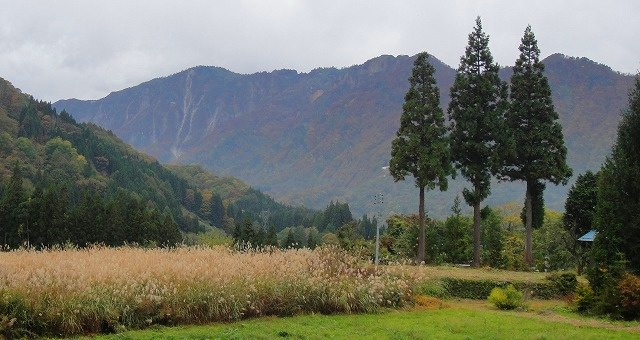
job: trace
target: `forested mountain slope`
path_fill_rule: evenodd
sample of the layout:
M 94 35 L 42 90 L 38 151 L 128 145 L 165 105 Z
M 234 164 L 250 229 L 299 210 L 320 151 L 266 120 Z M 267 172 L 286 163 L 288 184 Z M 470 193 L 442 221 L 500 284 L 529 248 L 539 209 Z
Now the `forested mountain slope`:
M 70 114 L 63 110 L 59 113 L 48 103 L 39 101 L 15 88 L 7 81 L 0 79 L 0 243 L 13 248 L 21 245 L 46 246 L 70 242 L 79 245 L 98 243 L 117 245 L 134 242 L 140 244 L 173 244 L 182 241 L 181 232 L 201 231 L 210 220 L 209 208 L 211 197 L 214 193 L 225 201 L 225 207 L 242 206 L 242 213 L 230 217 L 230 223 L 234 223 L 234 218 L 255 218 L 265 206 L 285 212 L 300 210 L 285 206 L 234 178 L 222 178 L 205 173 L 195 176 L 189 167 L 166 168 L 153 158 L 135 150 L 110 132 L 92 123 L 78 124 Z M 286 219 L 283 224 L 295 223 Z

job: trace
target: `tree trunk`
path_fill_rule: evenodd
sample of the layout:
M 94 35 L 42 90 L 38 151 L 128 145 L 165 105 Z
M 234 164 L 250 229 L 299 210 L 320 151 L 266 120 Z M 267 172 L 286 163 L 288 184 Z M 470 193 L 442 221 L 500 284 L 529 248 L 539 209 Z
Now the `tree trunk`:
M 532 241 L 532 220 L 533 216 L 532 201 L 532 196 L 533 186 L 535 185 L 535 181 L 528 180 L 527 183 L 525 203 L 525 242 L 524 263 L 527 269 L 529 269 L 533 266 Z
M 424 186 L 421 186 L 419 196 L 420 194 L 419 201 L 419 221 L 418 244 L 418 253 L 416 258 L 416 262 L 418 265 L 423 263 L 425 260 L 425 223 L 424 219 L 425 201 L 425 195 Z
M 582 258 L 579 258 L 576 260 L 577 264 L 577 274 L 578 276 L 582 275 L 584 264 L 584 262 Z
M 481 229 L 480 222 L 481 224 L 480 207 L 480 202 L 475 202 L 473 208 L 473 222 L 474 226 L 473 237 L 474 248 L 473 267 L 477 268 L 480 267 L 481 261 Z

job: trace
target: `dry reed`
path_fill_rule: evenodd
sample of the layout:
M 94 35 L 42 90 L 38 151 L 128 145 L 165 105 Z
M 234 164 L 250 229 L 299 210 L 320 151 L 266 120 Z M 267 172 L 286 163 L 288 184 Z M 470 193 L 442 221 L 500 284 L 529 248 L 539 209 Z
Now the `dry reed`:
M 399 307 L 411 300 L 414 279 L 406 275 L 392 274 L 384 268 L 375 268 L 342 251 L 332 248 L 323 248 L 315 250 L 274 250 L 258 252 L 237 252 L 224 248 L 183 247 L 172 249 L 145 249 L 130 247 L 116 248 L 94 247 L 86 249 L 20 250 L 0 253 L 0 319 L 14 321 L 0 330 L 5 335 L 70 335 L 109 332 L 132 328 L 140 328 L 154 324 L 178 324 L 236 320 L 247 317 L 266 315 L 289 315 L 308 312 L 333 313 L 373 312 L 382 307 Z

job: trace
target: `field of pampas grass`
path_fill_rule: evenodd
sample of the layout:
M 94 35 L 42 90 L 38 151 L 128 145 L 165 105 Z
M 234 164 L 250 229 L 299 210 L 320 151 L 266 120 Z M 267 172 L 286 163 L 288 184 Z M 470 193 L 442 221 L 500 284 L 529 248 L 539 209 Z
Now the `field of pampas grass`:
M 263 315 L 290 315 L 302 313 L 341 313 L 374 312 L 383 307 L 401 307 L 412 300 L 414 281 L 421 279 L 405 274 L 392 273 L 383 267 L 375 267 L 347 253 L 335 248 L 254 251 L 240 252 L 221 247 L 180 247 L 172 249 L 158 249 L 93 247 L 85 249 L 19 250 L 0 253 L 0 334 L 7 336 L 63 336 L 115 332 L 127 329 L 142 328 L 157 324 L 197 324 L 220 321 L 228 321 Z

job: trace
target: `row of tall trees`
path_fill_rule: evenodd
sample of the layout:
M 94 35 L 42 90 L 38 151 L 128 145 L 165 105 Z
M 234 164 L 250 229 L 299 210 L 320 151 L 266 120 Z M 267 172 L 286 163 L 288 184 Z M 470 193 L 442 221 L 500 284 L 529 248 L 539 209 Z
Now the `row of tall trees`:
M 520 47 L 520 55 L 516 62 L 511 79 L 511 90 L 498 76 L 499 66 L 494 62 L 488 46 L 489 38 L 482 30 L 482 23 L 478 16 L 474 30 L 469 36 L 468 44 L 457 71 L 454 83 L 450 91 L 451 101 L 448 108 L 450 126 L 445 126 L 443 111 L 440 107 L 440 96 L 434 75 L 435 69 L 429 64 L 427 52 L 418 55 L 409 81 L 410 88 L 405 97 L 400 127 L 392 144 L 390 171 L 396 182 L 412 175 L 420 192 L 418 248 L 417 263 L 423 262 L 425 254 L 424 221 L 424 193 L 437 187 L 442 191 L 447 190 L 447 177 L 455 175 L 455 168 L 472 186 L 463 190 L 463 198 L 473 209 L 473 265 L 479 267 L 481 260 L 481 203 L 489 195 L 492 176 L 509 181 L 521 180 L 526 182 L 525 207 L 526 232 L 524 261 L 528 265 L 532 265 L 532 224 L 535 198 L 541 198 L 545 180 L 555 184 L 566 183 L 572 172 L 566 163 L 566 150 L 557 114 L 554 110 L 548 81 L 543 73 L 544 65 L 540 62 L 537 42 L 530 26 L 526 28 Z

